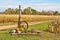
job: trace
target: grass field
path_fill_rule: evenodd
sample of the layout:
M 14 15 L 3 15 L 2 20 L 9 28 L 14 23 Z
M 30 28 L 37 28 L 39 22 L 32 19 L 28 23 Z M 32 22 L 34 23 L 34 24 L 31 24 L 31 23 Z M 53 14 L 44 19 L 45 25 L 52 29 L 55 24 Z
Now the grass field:
M 60 36 L 55 34 L 50 33 L 46 31 L 43 30 L 46 30 L 48 28 L 48 24 L 50 23 L 41 23 L 43 24 L 38 24 L 29 26 L 29 29 L 32 29 L 33 28 L 37 30 L 42 32 L 43 35 L 39 36 L 27 35 L 16 35 L 12 36 L 9 34 L 10 30 L 0 31 L 0 40 L 60 40 Z

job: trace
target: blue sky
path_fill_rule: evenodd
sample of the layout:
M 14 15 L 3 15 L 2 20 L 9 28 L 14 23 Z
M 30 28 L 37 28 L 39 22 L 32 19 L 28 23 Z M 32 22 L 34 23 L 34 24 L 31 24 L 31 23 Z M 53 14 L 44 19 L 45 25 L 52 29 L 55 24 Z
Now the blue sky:
M 31 7 L 39 11 L 43 10 L 47 11 L 51 10 L 56 11 L 60 11 L 60 0 L 0 0 L 0 11 L 3 11 L 8 8 L 15 8 L 13 9 L 18 8 L 18 5 L 21 5 L 22 6 L 22 10 L 23 9 L 30 6 Z

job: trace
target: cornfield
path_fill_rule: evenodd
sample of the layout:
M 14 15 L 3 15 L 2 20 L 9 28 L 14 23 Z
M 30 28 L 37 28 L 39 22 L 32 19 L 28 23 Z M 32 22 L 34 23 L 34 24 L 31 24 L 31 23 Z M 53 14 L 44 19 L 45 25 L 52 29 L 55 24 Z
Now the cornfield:
M 58 19 L 56 20 L 51 22 L 49 26 L 49 31 L 57 34 L 60 33 L 60 19 Z
M 41 15 L 22 15 L 22 16 L 21 20 L 24 21 L 30 22 L 41 21 L 48 21 L 52 19 L 56 20 L 57 18 L 57 16 L 53 16 Z M 4 22 L 2 23 L 9 22 L 17 22 L 18 20 L 18 15 L 0 15 L 0 22 Z

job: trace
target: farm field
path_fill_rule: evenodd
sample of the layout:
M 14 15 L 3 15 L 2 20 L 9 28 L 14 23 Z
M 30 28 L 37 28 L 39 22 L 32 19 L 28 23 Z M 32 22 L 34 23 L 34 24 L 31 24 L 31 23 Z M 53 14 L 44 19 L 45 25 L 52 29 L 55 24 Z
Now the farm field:
M 0 0 L 0 40 L 60 40 L 60 0 Z
M 46 25 L 50 23 L 41 23 L 42 24 L 31 25 L 30 24 L 29 29 L 32 29 L 33 28 L 39 31 L 41 31 L 42 35 L 40 36 L 27 35 L 13 35 L 11 36 L 9 32 L 10 32 L 10 30 L 0 31 L 0 40 L 60 40 L 60 35 L 55 34 L 45 31 L 48 27 L 48 25 Z
M 0 26 L 4 26 L 13 25 L 18 24 L 14 22 L 10 22 L 8 23 L 0 23 Z
M 24 21 L 30 22 L 43 21 L 55 20 L 59 18 L 57 17 L 60 17 L 60 16 L 53 16 L 49 15 L 51 16 L 47 15 L 49 16 L 45 15 L 22 15 L 22 16 L 21 20 Z M 18 15 L 0 15 L 0 23 L 4 23 L 13 22 L 17 22 L 18 20 Z
M 10 32 L 10 29 L 2 31 L 0 31 L 0 40 L 60 40 L 60 35 L 51 33 L 46 31 L 48 28 L 48 26 L 49 22 L 44 22 L 45 21 L 49 21 L 58 19 L 58 17 L 60 18 L 60 16 L 51 16 L 50 14 L 50 16 L 44 15 L 22 15 L 22 19 L 23 21 L 27 21 L 28 23 L 32 22 L 36 22 L 34 23 L 39 22 L 43 22 L 43 23 L 36 24 L 32 25 L 29 25 L 29 29 L 33 29 L 32 28 L 38 31 L 41 31 L 42 35 L 40 36 L 27 35 L 17 35 L 11 36 L 9 32 Z M 0 15 L 0 25 L 1 27 L 4 26 L 12 25 L 17 24 L 18 19 L 18 15 Z
M 59 19 L 57 18 L 60 17 L 60 16 L 53 16 L 49 15 L 50 16 L 44 15 L 22 15 L 22 19 L 21 17 L 22 21 L 27 21 L 28 23 L 33 22 L 35 23 L 48 21 Z M 7 28 L 9 28 L 8 25 L 16 25 L 18 20 L 18 15 L 0 15 L 0 26 L 5 26 L 4 29 L 7 25 Z

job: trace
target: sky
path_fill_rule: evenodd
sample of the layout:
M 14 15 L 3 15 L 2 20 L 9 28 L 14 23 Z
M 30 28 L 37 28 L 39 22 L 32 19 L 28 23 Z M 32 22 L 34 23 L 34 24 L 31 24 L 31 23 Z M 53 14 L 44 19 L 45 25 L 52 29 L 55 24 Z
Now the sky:
M 46 11 L 52 11 L 50 10 L 55 11 L 60 11 L 60 0 L 0 0 L 0 12 L 3 12 L 5 9 L 10 8 L 15 8 L 13 9 L 18 8 L 19 5 L 21 5 L 22 9 L 27 8 L 25 7 L 30 7 L 35 9 L 39 11 L 45 10 Z

